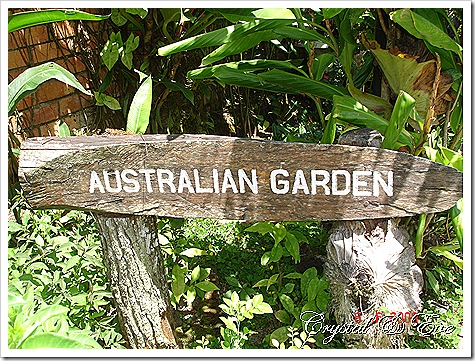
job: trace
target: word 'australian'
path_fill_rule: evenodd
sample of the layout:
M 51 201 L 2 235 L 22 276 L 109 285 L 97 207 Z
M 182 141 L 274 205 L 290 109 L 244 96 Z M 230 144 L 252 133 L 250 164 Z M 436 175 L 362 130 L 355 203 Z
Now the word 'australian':
M 158 192 L 163 193 L 228 193 L 226 192 L 241 193 L 251 192 L 255 194 L 259 194 L 259 183 L 256 169 L 249 170 L 239 169 L 234 175 L 230 168 L 220 172 L 217 168 L 206 174 L 201 174 L 198 169 L 187 170 L 183 169 L 175 173 L 168 169 L 126 169 L 109 171 L 103 170 L 101 174 L 95 171 L 91 171 L 89 192 L 112 193 L 124 192 L 129 193 L 138 193 L 144 187 L 148 193 Z M 292 173 L 285 169 L 273 169 L 269 175 L 269 190 L 275 194 L 342 195 L 365 196 L 379 196 L 381 188 L 387 196 L 393 196 L 393 171 L 387 171 L 385 177 L 382 171 L 358 170 L 350 172 L 346 170 L 310 170 L 305 172 L 300 169 Z

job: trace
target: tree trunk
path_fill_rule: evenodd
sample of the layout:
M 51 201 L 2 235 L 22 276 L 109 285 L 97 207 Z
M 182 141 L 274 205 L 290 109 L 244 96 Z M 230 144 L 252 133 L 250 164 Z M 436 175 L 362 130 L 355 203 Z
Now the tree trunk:
M 360 316 L 359 320 L 365 325 L 375 319 L 379 310 L 383 316 L 386 311 L 411 315 L 420 310 L 421 302 L 419 296 L 423 282 L 422 272 L 415 263 L 415 252 L 406 230 L 398 225 L 398 220 L 394 219 L 361 220 L 335 222 L 330 232 L 327 247 L 327 260 L 325 264 L 325 272 L 332 298 L 332 309 L 339 324 L 353 323 L 355 315 Z M 403 331 L 393 335 L 388 334 L 381 323 L 374 322 L 364 334 L 352 334 L 343 336 L 349 348 L 403 348 L 407 328 L 403 327 Z M 364 130 L 357 130 L 354 134 L 348 133 L 340 139 L 340 143 L 362 146 L 381 146 L 381 135 L 377 136 L 374 131 Z M 398 321 L 396 316 L 394 320 L 397 327 Z
M 152 216 L 121 216 L 113 214 L 94 214 L 101 234 L 104 259 L 110 283 L 111 290 L 114 297 L 123 333 L 131 348 L 178 348 L 177 339 L 174 329 L 173 314 L 170 302 L 165 272 L 157 236 L 156 217 Z

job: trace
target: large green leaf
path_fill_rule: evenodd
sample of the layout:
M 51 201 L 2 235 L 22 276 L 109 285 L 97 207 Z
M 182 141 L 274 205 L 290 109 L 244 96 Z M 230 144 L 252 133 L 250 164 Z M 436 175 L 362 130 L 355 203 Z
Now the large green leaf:
M 132 133 L 136 133 L 141 134 L 145 133 L 149 124 L 149 119 L 151 110 L 152 96 L 152 77 L 150 74 L 143 82 L 140 86 L 133 98 L 129 111 L 127 119 L 127 126 L 126 130 Z
M 214 283 L 207 281 L 203 281 L 198 283 L 194 286 L 205 292 L 211 292 L 209 291 L 219 290 L 219 289 Z
M 293 20 L 281 19 L 274 20 L 268 19 L 264 19 L 262 20 L 255 20 L 240 24 L 229 26 L 228 27 L 212 31 L 208 33 L 202 34 L 162 47 L 157 50 L 157 54 L 161 56 L 165 56 L 184 51 L 205 47 L 217 46 L 237 40 L 243 36 L 254 32 L 266 30 L 271 30 L 275 28 L 293 24 Z
M 49 10 L 43 10 L 22 12 L 14 14 L 8 15 L 8 32 L 10 32 L 38 25 L 61 21 L 68 20 L 75 20 L 98 21 L 106 19 L 110 16 L 108 15 L 96 15 L 87 13 L 82 11 L 72 10 L 66 10 L 53 9 Z
M 281 26 L 271 29 L 257 31 L 258 26 L 254 31 L 247 31 L 240 37 L 225 43 L 208 55 L 202 59 L 202 65 L 208 65 L 216 62 L 228 56 L 241 53 L 255 46 L 263 41 L 286 38 L 291 38 L 299 40 L 318 40 L 324 43 L 328 42 L 324 36 L 315 31 L 288 26 Z
M 396 144 L 402 131 L 403 131 L 407 120 L 409 116 L 415 105 L 415 100 L 410 95 L 405 92 L 401 90 L 399 94 L 393 109 L 389 123 L 385 133 L 385 138 L 382 144 L 382 148 L 391 149 L 397 149 Z
M 299 243 L 297 239 L 293 234 L 289 233 L 288 232 L 285 236 L 285 241 L 284 243 L 285 247 L 293 258 L 294 258 L 295 263 L 299 263 L 300 261 Z
M 464 250 L 463 249 L 463 238 L 464 230 L 463 223 L 464 205 L 464 201 L 462 197 L 449 211 L 449 215 L 452 221 L 457 238 L 459 243 L 460 249 Z
M 79 90 L 88 95 L 93 95 L 82 86 L 72 73 L 58 65 L 52 62 L 51 62 L 28 69 L 22 73 L 8 85 L 8 113 L 11 114 L 19 101 L 35 91 L 39 85 L 49 80 L 56 79 Z
M 290 9 L 282 8 L 264 8 L 260 9 L 252 8 L 225 8 L 221 9 L 208 9 L 210 12 L 218 14 L 222 16 L 227 20 L 234 23 L 242 21 L 251 21 L 257 19 L 295 19 L 295 16 Z
M 295 27 L 288 26 L 285 26 L 274 29 L 275 34 L 279 35 L 285 38 L 291 38 L 299 40 L 317 40 L 327 44 L 331 45 L 328 39 L 321 34 L 314 30 L 303 29 Z
M 351 69 L 352 71 L 352 66 L 354 62 L 353 53 L 356 48 L 356 44 L 348 43 L 350 42 L 345 42 L 345 44 L 338 59 L 340 59 L 339 60 L 348 79 L 351 85 L 353 83 L 352 74 Z
M 241 53 L 255 46 L 261 42 L 274 39 L 276 37 L 275 33 L 271 30 L 264 30 L 262 31 L 257 31 L 246 34 L 241 37 L 230 42 L 225 43 L 218 48 L 202 59 L 202 65 L 208 65 L 216 62 L 228 56 Z
M 236 62 L 230 62 L 209 67 L 195 69 L 188 72 L 187 77 L 194 80 L 212 78 L 217 68 L 225 67 L 233 69 L 237 69 L 243 71 L 251 72 L 255 71 L 271 69 L 284 69 L 295 70 L 301 72 L 304 76 L 306 73 L 294 65 L 289 61 L 270 60 L 262 59 L 255 59 L 253 60 L 247 60 Z
M 335 95 L 344 95 L 348 94 L 345 88 L 331 85 L 326 83 L 313 80 L 303 76 L 290 73 L 277 69 L 273 69 L 269 71 L 256 74 L 243 71 L 225 66 L 215 68 L 213 75 L 216 79 L 225 84 L 245 87 L 274 92 L 294 94 L 310 94 L 327 99 L 331 99 Z
M 176 82 L 175 80 L 161 79 L 161 83 L 169 89 L 175 91 L 181 91 L 185 98 L 189 100 L 193 105 L 194 103 L 194 93 L 183 84 L 181 83 Z
M 76 349 L 87 348 L 101 348 L 101 346 L 91 338 L 86 339 L 84 338 L 75 338 L 60 334 L 56 333 L 40 333 L 35 335 L 34 335 L 25 340 L 21 346 L 22 349 L 54 348 L 72 348 Z M 91 340 L 94 341 L 94 344 L 91 343 Z
M 440 8 L 439 9 L 433 8 L 414 8 L 412 11 L 417 14 L 424 18 L 432 24 L 437 26 L 441 31 L 446 32 L 446 23 L 451 27 L 455 35 L 455 40 L 459 43 L 461 43 L 458 37 L 457 31 L 452 23 L 450 19 L 447 15 L 444 9 Z M 455 58 L 454 53 L 449 50 L 434 46 L 426 40 L 424 40 L 425 44 L 432 54 L 438 53 L 441 59 L 442 70 L 455 69 L 459 72 L 461 72 L 461 67 L 457 64 L 457 60 Z M 441 20 L 445 18 L 445 22 Z
M 328 19 L 334 17 L 344 10 L 346 9 L 344 8 L 324 8 L 322 9 L 325 20 L 326 19 Z
M 184 292 L 186 288 L 185 280 L 185 276 L 183 272 L 183 271 L 179 265 L 175 264 L 172 270 L 172 273 L 174 277 L 174 279 L 171 284 L 171 289 L 173 294 L 178 301 L 180 297 Z
M 167 45 L 158 49 L 157 54 L 163 56 L 170 55 L 179 52 L 206 47 L 221 46 L 203 59 L 203 65 L 209 65 L 227 56 L 240 53 L 255 46 L 260 42 L 265 41 L 286 38 L 291 38 L 301 40 L 318 40 L 325 43 L 328 43 L 327 39 L 321 34 L 313 30 L 308 30 L 290 26 L 295 21 L 295 17 L 280 15 L 283 17 L 256 19 L 247 22 L 230 26 L 203 34 L 198 35 L 172 44 Z M 273 15 L 265 13 L 270 9 L 263 9 L 262 13 L 255 13 L 261 16 L 266 15 L 270 17 Z M 278 12 L 272 16 L 279 16 Z
M 59 136 L 63 137 L 70 136 L 70 131 L 68 126 L 66 122 L 60 121 L 58 126 L 58 130 Z
M 389 102 L 382 98 L 372 94 L 364 92 L 359 89 L 352 84 L 348 84 L 347 88 L 348 88 L 350 94 L 354 98 L 359 102 L 372 111 L 381 116 L 385 119 L 389 119 L 392 112 L 393 107 Z
M 293 315 L 295 311 L 295 306 L 293 300 L 288 296 L 284 294 L 280 294 L 279 297 L 280 300 L 284 308 L 288 313 Z
M 332 54 L 324 53 L 315 58 L 312 69 L 313 77 L 313 79 L 319 81 L 321 80 L 323 76 L 325 71 L 332 62 L 334 62 L 335 58 L 336 57 Z
M 68 308 L 63 306 L 57 305 L 50 305 L 48 306 L 44 306 L 31 317 L 29 318 L 23 326 L 25 330 L 22 336 L 17 345 L 20 347 L 25 340 L 40 326 L 48 320 L 54 317 L 57 317 L 61 315 L 65 315 L 68 311 Z
M 380 132 L 384 135 L 386 132 L 388 125 L 388 121 L 371 111 L 353 98 L 348 96 L 333 96 L 333 104 L 332 117 L 344 123 L 351 124 L 361 127 L 366 127 L 374 129 Z M 398 142 L 408 146 L 413 146 L 413 139 L 411 135 L 407 130 L 403 129 L 398 138 Z
M 252 13 L 256 18 L 267 19 L 295 19 L 295 16 L 290 9 L 284 8 L 261 8 L 263 9 L 259 9 L 252 11 Z
M 325 126 L 324 132 L 321 140 L 321 144 L 332 144 L 335 139 L 336 133 L 336 118 L 330 116 L 329 120 Z
M 437 25 L 426 19 L 422 16 L 408 9 L 400 9 L 392 12 L 392 17 L 395 22 L 401 26 L 416 38 L 422 39 L 439 48 L 446 49 L 458 54 L 462 59 L 462 47 L 444 31 L 440 29 Z

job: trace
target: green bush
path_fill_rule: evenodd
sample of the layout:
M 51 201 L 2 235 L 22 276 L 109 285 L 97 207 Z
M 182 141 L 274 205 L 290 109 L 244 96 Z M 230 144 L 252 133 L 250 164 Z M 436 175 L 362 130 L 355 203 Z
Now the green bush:
M 58 337 L 67 338 L 74 341 L 59 343 L 57 347 L 88 347 L 123 348 L 125 343 L 120 333 L 115 310 L 112 304 L 112 296 L 109 290 L 105 268 L 103 264 L 99 237 L 92 215 L 78 211 L 32 211 L 26 208 L 23 198 L 19 194 L 12 208 L 19 210 L 20 219 L 8 223 L 9 298 L 9 344 L 10 348 L 25 347 L 53 347 L 54 343 L 50 344 L 52 331 Z M 25 341 L 34 335 L 35 343 Z M 39 334 L 49 334 L 49 339 L 44 336 Z

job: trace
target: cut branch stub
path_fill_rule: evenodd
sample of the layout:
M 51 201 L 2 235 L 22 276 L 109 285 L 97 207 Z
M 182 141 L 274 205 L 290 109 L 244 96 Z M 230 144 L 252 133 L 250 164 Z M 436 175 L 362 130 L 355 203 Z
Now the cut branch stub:
M 190 217 L 256 221 L 305 220 L 343 220 L 400 217 L 449 209 L 462 195 L 462 173 L 452 168 L 404 153 L 374 148 L 366 148 L 342 145 L 323 145 L 266 141 L 199 135 L 128 135 L 110 137 L 98 136 L 57 138 L 53 137 L 28 139 L 22 145 L 19 173 L 23 189 L 30 204 L 36 208 L 75 208 L 99 212 L 176 217 Z

